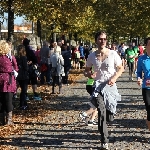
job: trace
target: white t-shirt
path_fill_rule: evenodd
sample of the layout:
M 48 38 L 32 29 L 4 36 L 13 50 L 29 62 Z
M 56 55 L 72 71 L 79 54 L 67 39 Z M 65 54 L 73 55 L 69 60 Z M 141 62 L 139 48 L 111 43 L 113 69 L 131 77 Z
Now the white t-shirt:
M 95 80 L 100 80 L 98 81 L 102 83 L 109 80 L 115 73 L 117 68 L 116 67 L 116 66 L 120 66 L 122 63 L 122 61 L 120 57 L 117 53 L 118 52 L 110 50 L 109 53 L 108 57 L 103 61 L 103 62 L 97 59 L 95 52 L 94 52 L 90 54 L 89 54 L 88 58 L 86 62 L 86 66 L 88 67 L 92 67 L 93 65 L 94 72 L 97 72 Z

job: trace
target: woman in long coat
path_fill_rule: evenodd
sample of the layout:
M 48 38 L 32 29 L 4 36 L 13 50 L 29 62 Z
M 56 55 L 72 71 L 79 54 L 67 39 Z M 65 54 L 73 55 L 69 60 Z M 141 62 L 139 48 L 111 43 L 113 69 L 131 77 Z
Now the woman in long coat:
M 64 60 L 61 54 L 61 50 L 60 46 L 56 45 L 54 49 L 54 51 L 53 56 L 52 54 L 50 58 L 51 68 L 52 66 L 51 71 L 51 73 L 53 81 L 52 86 L 52 94 L 54 94 L 54 89 L 55 85 L 58 85 L 59 87 L 59 94 L 63 93 L 62 92 L 62 76 L 66 75 L 64 73 Z M 53 73 L 54 72 L 56 73 Z
M 12 124 L 12 112 L 13 108 L 12 101 L 13 94 L 16 90 L 16 82 L 15 75 L 17 70 L 18 72 L 18 68 L 15 57 L 13 56 L 11 56 L 10 51 L 11 50 L 9 45 L 6 41 L 2 40 L 0 42 L 0 97 L 1 97 L 0 101 L 2 105 L 1 107 L 3 112 L 3 123 L 8 125 Z

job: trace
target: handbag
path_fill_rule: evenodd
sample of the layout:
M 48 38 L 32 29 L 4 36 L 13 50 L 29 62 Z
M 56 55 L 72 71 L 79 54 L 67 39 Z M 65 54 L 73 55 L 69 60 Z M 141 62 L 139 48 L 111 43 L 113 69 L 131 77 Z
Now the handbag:
M 28 69 L 29 75 L 29 76 L 33 78 L 33 77 L 37 77 L 39 74 L 39 70 L 38 72 L 37 66 L 32 64 L 33 65 L 30 65 L 28 66 L 29 70 Z
M 42 64 L 40 69 L 41 71 L 42 72 L 47 71 L 47 66 L 44 64 Z

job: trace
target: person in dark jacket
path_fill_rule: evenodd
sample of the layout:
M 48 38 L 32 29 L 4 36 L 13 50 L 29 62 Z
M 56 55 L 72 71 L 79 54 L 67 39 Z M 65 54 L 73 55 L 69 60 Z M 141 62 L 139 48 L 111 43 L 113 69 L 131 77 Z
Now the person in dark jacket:
M 15 72 L 19 71 L 18 70 L 17 63 L 15 57 L 11 55 L 10 50 L 11 50 L 9 45 L 6 41 L 2 40 L 0 42 L 0 97 L 1 97 L 0 101 L 2 105 L 1 108 L 2 108 L 3 116 L 3 124 L 11 125 L 13 123 L 12 120 L 12 113 L 13 107 L 12 102 L 13 94 L 16 90 L 16 87 Z
M 37 76 L 36 72 L 37 68 L 37 59 L 34 52 L 29 45 L 30 41 L 30 39 L 29 41 L 26 37 L 23 41 L 23 45 L 25 46 L 26 54 L 28 63 L 29 71 L 29 84 L 31 83 L 33 91 L 34 97 L 32 97 L 36 100 L 41 100 L 41 96 L 40 98 L 39 95 L 37 93 Z M 28 97 L 27 98 L 28 100 Z
M 63 45 L 63 48 L 61 53 L 63 57 L 64 61 L 64 70 L 65 76 L 63 76 L 62 81 L 63 79 L 63 84 L 65 84 L 70 85 L 68 83 L 68 79 L 69 71 L 71 68 L 71 51 L 67 51 L 67 46 L 65 45 Z
M 18 73 L 17 80 L 21 89 L 20 98 L 20 109 L 24 110 L 25 109 L 27 108 L 26 96 L 28 83 L 29 76 L 28 71 L 28 67 L 26 54 L 25 47 L 23 45 L 19 45 L 18 48 L 18 53 L 17 62 L 19 70 Z
M 89 54 L 90 54 L 89 50 L 89 46 L 87 44 L 84 50 L 85 60 L 87 60 Z

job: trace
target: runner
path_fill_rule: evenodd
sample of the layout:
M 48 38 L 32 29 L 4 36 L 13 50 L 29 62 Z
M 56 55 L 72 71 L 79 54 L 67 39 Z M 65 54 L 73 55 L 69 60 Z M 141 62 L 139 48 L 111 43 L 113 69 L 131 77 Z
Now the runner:
M 147 114 L 147 118 L 146 122 L 149 130 L 150 130 L 150 37 L 149 37 L 145 40 L 146 48 L 146 54 L 143 55 L 139 57 L 137 65 L 137 82 L 140 87 L 142 84 L 142 94 L 143 98 L 146 108 Z M 144 78 L 143 76 L 144 74 Z
M 90 109 L 85 112 L 79 114 L 81 115 L 79 115 L 85 123 L 87 123 L 88 126 L 98 125 L 97 124 L 95 121 L 95 118 L 97 114 L 98 113 L 96 108 L 91 107 Z M 86 89 L 87 91 L 90 95 L 91 97 L 94 90 L 93 83 L 94 85 L 94 79 L 89 78 L 87 82 Z M 91 66 L 91 73 L 93 69 L 92 68 Z M 86 120 L 89 119 L 88 121 Z
M 138 46 L 135 45 L 135 43 L 132 43 L 132 47 L 134 51 L 135 54 L 134 59 L 134 73 L 136 74 L 137 63 L 139 54 L 139 50 Z
M 126 49 L 125 53 L 127 61 L 127 62 L 129 69 L 129 80 L 132 81 L 133 81 L 134 66 L 134 62 L 135 60 L 136 54 L 132 46 L 132 42 L 131 44 L 130 42 L 129 47 L 130 48 Z
M 116 82 L 117 78 L 121 75 L 124 70 L 122 64 L 121 58 L 119 56 L 116 51 L 109 50 L 106 46 L 107 40 L 107 36 L 105 32 L 101 31 L 95 34 L 95 41 L 98 47 L 98 50 L 90 54 L 87 60 L 85 71 L 84 73 L 86 77 L 95 79 L 95 89 L 93 94 L 93 98 L 91 102 L 97 107 L 98 113 L 98 129 L 101 135 L 101 148 L 104 149 L 108 149 L 108 141 L 109 143 L 108 135 L 108 131 L 106 122 L 113 121 L 113 117 L 116 112 L 117 101 L 121 101 L 121 97 L 119 94 L 117 89 Z M 92 74 L 90 69 L 93 65 L 94 69 L 94 74 L 93 72 Z
M 121 45 L 118 51 L 119 51 L 119 54 L 121 58 L 123 67 L 124 67 L 124 70 L 126 68 L 126 64 L 125 51 L 127 48 L 124 43 L 121 43 Z

